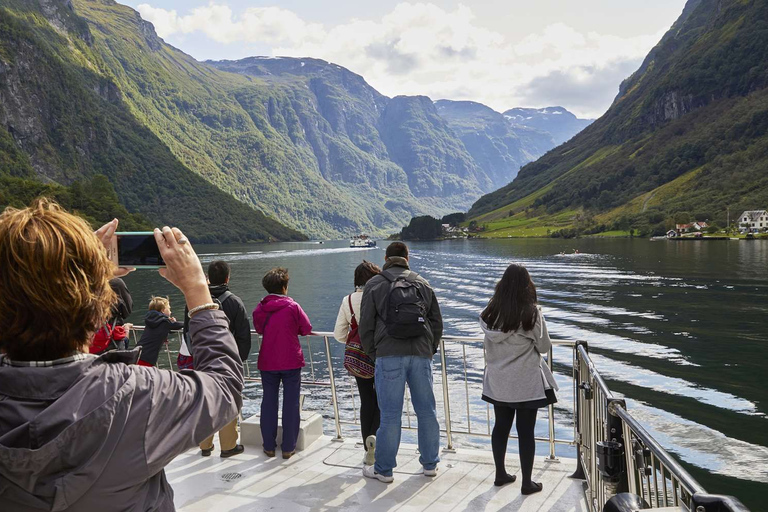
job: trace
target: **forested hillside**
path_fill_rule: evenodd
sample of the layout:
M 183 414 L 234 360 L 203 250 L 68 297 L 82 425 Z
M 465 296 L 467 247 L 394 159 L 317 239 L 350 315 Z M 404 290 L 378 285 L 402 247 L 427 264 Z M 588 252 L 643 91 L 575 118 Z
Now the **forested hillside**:
M 568 142 L 521 169 L 516 179 L 505 187 L 476 201 L 469 216 L 501 232 L 515 225 L 574 227 L 587 232 L 618 227 L 649 233 L 662 231 L 676 215 L 695 217 L 724 224 L 727 206 L 734 210 L 766 208 L 768 200 L 768 3 L 761 1 L 717 0 L 689 0 L 680 18 L 647 57 L 638 71 L 623 83 L 618 96 L 607 113 Z
M 58 0 L 28 1 L 4 0 L 0 10 L 0 143 L 4 147 L 0 157 L 0 177 L 3 193 L 1 204 L 17 204 L 27 201 L 35 188 L 60 198 L 79 195 L 72 186 L 78 182 L 89 183 L 100 174 L 108 179 L 100 185 L 114 187 L 120 204 L 129 212 L 142 214 L 142 223 L 174 223 L 181 226 L 197 241 L 235 241 L 300 238 L 300 234 L 283 226 L 226 194 L 187 168 L 146 125 L 129 100 L 135 91 L 121 88 L 119 82 L 105 62 L 100 51 L 106 43 L 90 24 L 75 14 L 70 3 Z M 112 8 L 93 2 L 92 8 Z

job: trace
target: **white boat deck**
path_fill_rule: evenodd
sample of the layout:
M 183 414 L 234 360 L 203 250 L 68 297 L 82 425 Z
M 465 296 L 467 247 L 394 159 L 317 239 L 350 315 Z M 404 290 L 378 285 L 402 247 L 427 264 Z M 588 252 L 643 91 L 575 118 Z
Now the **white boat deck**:
M 490 447 L 486 451 L 458 448 L 455 453 L 442 452 L 437 476 L 433 478 L 422 476 L 416 446 L 404 444 L 400 447 L 394 483 L 386 484 L 362 476 L 362 446 L 354 441 L 335 442 L 329 436 L 324 436 L 288 461 L 282 459 L 278 448 L 276 458 L 267 458 L 259 447 L 247 446 L 244 454 L 227 459 L 220 459 L 217 446 L 210 457 L 202 457 L 199 450 L 192 450 L 176 458 L 165 470 L 175 493 L 175 504 L 180 511 L 235 511 L 240 512 L 264 510 L 289 511 L 363 510 L 367 512 L 395 510 L 416 511 L 517 511 L 588 512 L 581 481 L 567 478 L 576 468 L 575 459 L 561 459 L 556 463 L 537 457 L 534 467 L 533 480 L 543 483 L 543 492 L 525 497 L 520 494 L 519 460 L 516 453 L 507 453 L 507 471 L 518 475 L 518 481 L 500 488 L 493 485 L 494 468 Z

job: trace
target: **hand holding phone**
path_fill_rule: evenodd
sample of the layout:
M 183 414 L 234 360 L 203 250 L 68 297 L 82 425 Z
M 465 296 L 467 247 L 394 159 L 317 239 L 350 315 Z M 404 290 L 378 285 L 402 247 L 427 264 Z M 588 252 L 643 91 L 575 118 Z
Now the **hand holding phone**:
M 177 287 L 184 295 L 189 309 L 212 302 L 205 275 L 200 262 L 191 244 L 179 229 L 165 226 L 162 230 L 155 229 L 153 237 L 167 267 L 159 269 L 160 274 Z
M 107 246 L 110 259 L 119 267 L 148 268 L 161 268 L 166 266 L 157 243 L 153 232 L 117 232 L 111 237 L 110 244 Z

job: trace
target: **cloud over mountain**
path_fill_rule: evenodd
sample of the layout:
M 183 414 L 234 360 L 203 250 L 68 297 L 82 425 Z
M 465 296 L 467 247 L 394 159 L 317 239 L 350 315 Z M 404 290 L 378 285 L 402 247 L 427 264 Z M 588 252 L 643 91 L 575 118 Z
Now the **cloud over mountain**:
M 582 33 L 563 23 L 555 23 L 519 41 L 512 41 L 500 33 L 481 26 L 469 6 L 460 4 L 453 11 L 430 3 L 401 3 L 379 19 L 353 19 L 330 27 L 303 19 L 293 11 L 278 7 L 252 7 L 236 13 L 227 4 L 211 2 L 183 13 L 142 4 L 137 7 L 143 17 L 154 24 L 159 35 L 169 39 L 200 32 L 213 41 L 225 44 L 257 43 L 268 47 L 273 55 L 321 58 L 345 66 L 362 75 L 376 88 L 387 95 L 425 94 L 433 98 L 468 99 L 482 102 L 500 110 L 519 105 L 562 104 L 582 116 L 598 116 L 607 108 L 618 90 L 619 83 L 638 67 L 643 57 L 659 39 L 663 31 L 636 37 L 622 37 L 591 32 Z

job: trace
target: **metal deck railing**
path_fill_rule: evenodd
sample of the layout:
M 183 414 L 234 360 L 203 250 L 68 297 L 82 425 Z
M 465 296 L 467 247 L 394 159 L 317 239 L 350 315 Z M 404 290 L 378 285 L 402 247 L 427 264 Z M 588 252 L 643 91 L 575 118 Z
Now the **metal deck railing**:
M 607 510 L 628 511 L 643 508 L 673 507 L 688 512 L 750 512 L 737 498 L 710 494 L 654 439 L 628 410 L 624 400 L 614 396 L 590 358 L 587 343 L 553 340 L 553 347 L 567 347 L 573 352 L 573 437 L 569 439 L 556 438 L 555 406 L 548 406 L 547 437 L 536 437 L 537 441 L 546 442 L 549 447 L 549 460 L 556 460 L 556 444 L 576 446 L 579 468 L 573 477 L 585 479 L 585 491 L 591 512 Z M 473 411 L 478 409 L 477 401 L 472 400 L 472 383 L 477 391 L 479 382 L 470 382 L 471 361 L 482 361 L 480 368 L 485 367 L 485 354 L 482 337 L 446 336 L 441 340 L 439 349 L 440 382 L 435 384 L 442 396 L 441 432 L 445 433 L 447 450 L 455 450 L 453 436 L 457 434 L 489 438 L 492 430 L 489 404 L 483 402 L 485 428 L 476 429 L 478 418 L 473 422 Z M 333 419 L 336 439 L 343 439 L 342 425 L 359 425 L 356 407 L 356 387 L 351 378 L 339 380 L 336 373 L 342 370 L 343 357 L 336 356 L 335 368 L 331 332 L 314 332 L 301 340 L 309 364 L 303 371 L 302 386 L 325 389 L 330 392 L 331 415 L 324 406 L 320 412 Z M 340 405 L 340 389 L 351 396 L 351 419 L 343 417 Z M 404 412 L 406 419 L 403 429 L 413 431 L 410 399 L 406 388 Z M 453 421 L 458 400 L 466 407 L 466 420 Z M 618 499 L 636 499 L 637 508 L 615 508 Z M 260 378 L 251 373 L 250 363 L 246 360 L 244 368 L 246 382 L 260 382 Z M 321 337 L 323 357 L 318 361 L 312 340 Z M 449 352 L 453 363 L 460 361 L 459 373 L 449 371 Z M 135 344 L 143 326 L 133 326 L 131 336 Z M 165 350 L 170 370 L 175 368 L 167 342 Z M 553 369 L 553 348 L 545 357 L 549 368 Z M 468 351 L 483 355 L 481 359 L 468 358 Z M 261 337 L 253 330 L 252 335 L 260 347 Z M 464 388 L 457 395 L 453 386 Z M 178 342 L 182 333 L 174 332 Z

